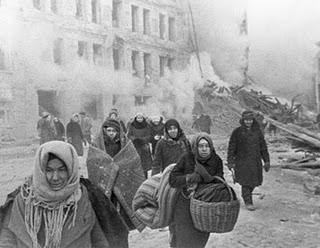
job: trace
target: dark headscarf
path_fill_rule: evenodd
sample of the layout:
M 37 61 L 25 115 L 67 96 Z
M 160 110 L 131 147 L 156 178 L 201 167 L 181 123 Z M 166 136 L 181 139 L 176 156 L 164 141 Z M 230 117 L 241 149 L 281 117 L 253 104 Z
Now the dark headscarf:
M 193 138 L 191 145 L 192 147 L 192 152 L 196 160 L 200 162 L 200 163 L 204 163 L 209 160 L 212 156 L 216 154 L 211 137 L 206 133 L 204 132 L 202 132 L 198 134 Z M 198 149 L 198 145 L 200 141 L 200 140 L 205 139 L 208 143 L 210 147 L 210 155 L 206 158 L 202 158 L 199 154 Z
M 166 121 L 165 126 L 165 132 L 168 137 L 176 141 L 180 139 L 184 134 L 182 129 L 181 129 L 180 125 L 177 120 L 173 119 L 170 119 Z M 168 132 L 168 130 L 171 126 L 175 126 L 178 130 L 178 133 L 176 138 L 171 138 L 171 137 Z
M 111 127 L 115 129 L 119 134 L 120 132 L 120 123 L 116 120 L 109 118 L 107 118 L 107 119 L 103 124 L 102 126 L 105 127 Z

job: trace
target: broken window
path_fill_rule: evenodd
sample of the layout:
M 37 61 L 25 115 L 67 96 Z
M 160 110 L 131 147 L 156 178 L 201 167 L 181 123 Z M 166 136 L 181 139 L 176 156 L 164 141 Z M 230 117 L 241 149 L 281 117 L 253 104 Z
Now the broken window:
M 120 68 L 120 52 L 118 48 L 114 48 L 113 51 L 113 58 L 114 70 L 119 70 Z
M 51 0 L 51 11 L 56 14 L 58 13 L 58 11 L 57 0 Z
M 164 39 L 165 37 L 165 16 L 162 14 L 160 14 L 159 17 L 159 33 L 160 39 Z
M 170 41 L 174 41 L 175 39 L 175 18 L 171 17 L 169 17 L 169 22 L 168 20 L 169 24 L 169 39 Z
M 174 61 L 176 59 L 172 58 L 168 58 L 167 68 L 168 67 L 171 71 L 173 69 Z
M 143 9 L 143 34 L 148 35 L 150 34 L 151 25 L 150 24 L 150 10 L 146 9 Z
M 77 18 L 79 18 L 83 17 L 83 3 L 82 1 L 84 0 L 75 0 L 76 6 L 76 14 L 75 14 Z
M 139 52 L 137 51 L 132 51 L 131 59 L 132 63 L 132 75 L 135 76 L 139 76 L 138 62 L 139 58 Z
M 165 69 L 166 65 L 166 62 L 167 58 L 162 56 L 159 56 L 159 64 L 160 68 L 159 69 L 160 77 L 164 76 Z
M 113 0 L 112 7 L 112 19 L 113 27 L 119 27 L 120 25 L 120 10 L 121 2 L 118 0 Z
M 97 0 L 91 0 L 92 20 L 93 23 L 100 23 L 99 16 L 99 1 Z
M 3 50 L 1 48 L 0 50 L 0 70 L 2 70 L 6 69 L 6 63 L 5 54 Z
M 144 71 L 145 83 L 148 84 L 150 82 L 151 78 L 152 69 L 151 66 L 151 55 L 148 53 L 144 53 L 143 62 L 144 60 Z
M 102 45 L 98 44 L 93 44 L 93 61 L 95 65 L 103 65 L 103 50 Z
M 83 41 L 78 41 L 78 50 L 77 52 L 79 57 L 81 58 L 88 59 L 88 46 L 87 42 Z
M 33 0 L 33 4 L 34 8 L 39 9 L 37 10 L 41 10 L 41 0 Z
M 60 65 L 62 64 L 63 48 L 63 40 L 60 38 L 59 38 L 54 41 L 53 55 L 54 63 Z
M 138 28 L 139 23 L 137 22 L 139 22 L 138 11 L 138 7 L 133 5 L 131 7 L 132 26 L 132 32 L 138 32 L 139 29 Z

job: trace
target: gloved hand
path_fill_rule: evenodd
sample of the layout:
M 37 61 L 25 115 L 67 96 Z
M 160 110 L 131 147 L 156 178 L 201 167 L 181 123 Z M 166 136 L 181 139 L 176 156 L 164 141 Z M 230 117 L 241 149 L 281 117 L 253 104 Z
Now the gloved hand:
M 187 184 L 189 184 L 198 183 L 202 181 L 202 178 L 198 173 L 194 172 L 191 174 L 187 174 L 186 179 Z
M 231 164 L 227 164 L 228 169 L 231 170 L 235 168 L 235 164 L 233 163 L 229 163 Z
M 264 169 L 266 173 L 267 172 L 270 170 L 270 162 L 266 162 L 264 165 Z

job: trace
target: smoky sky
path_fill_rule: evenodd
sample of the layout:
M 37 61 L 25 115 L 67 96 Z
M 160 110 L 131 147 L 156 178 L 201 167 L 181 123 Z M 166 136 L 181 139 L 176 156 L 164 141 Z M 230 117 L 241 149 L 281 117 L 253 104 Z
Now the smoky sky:
M 315 68 L 315 57 L 319 48 L 314 44 L 320 40 L 320 31 L 319 27 L 320 19 L 320 1 L 314 0 L 303 1 L 299 0 L 203 0 L 191 0 L 198 36 L 200 50 L 210 52 L 216 72 L 225 80 L 234 83 L 241 83 L 241 72 L 244 48 L 248 45 L 250 49 L 249 58 L 249 74 L 256 82 L 269 88 L 276 94 L 290 98 L 299 93 L 304 94 L 303 99 L 306 103 L 312 102 L 313 92 L 313 80 Z M 245 12 L 247 16 L 248 30 L 248 37 L 239 36 L 239 29 Z

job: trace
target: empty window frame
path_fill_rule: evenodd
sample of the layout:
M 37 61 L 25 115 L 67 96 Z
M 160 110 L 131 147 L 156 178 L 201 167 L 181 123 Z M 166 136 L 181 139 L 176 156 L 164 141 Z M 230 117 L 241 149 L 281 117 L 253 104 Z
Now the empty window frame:
M 159 35 L 160 39 L 165 39 L 165 15 L 161 14 L 159 14 Z
M 61 65 L 63 61 L 63 40 L 62 38 L 58 38 L 54 41 L 53 54 L 54 63 L 58 65 Z
M 120 62 L 120 50 L 117 48 L 113 48 L 113 60 L 114 70 L 119 70 L 120 68 L 121 63 Z
M 93 61 L 95 65 L 103 65 L 103 49 L 102 45 L 98 44 L 93 44 Z
M 120 17 L 121 1 L 119 0 L 113 0 L 112 7 L 112 23 L 113 27 L 118 27 L 116 28 L 120 27 Z
M 175 18 L 171 17 L 169 17 L 168 20 L 168 36 L 170 41 L 175 41 L 176 36 L 175 32 L 176 32 L 175 28 L 176 30 L 175 24 L 176 26 L 175 22 Z
M 131 57 L 132 67 L 132 75 L 135 76 L 139 76 L 139 70 L 138 66 L 139 60 L 139 52 L 137 51 L 132 51 Z
M 99 0 L 91 0 L 91 6 L 92 22 L 95 23 L 100 23 L 99 15 L 100 9 Z
M 151 54 L 147 53 L 144 53 L 143 57 L 144 65 L 144 75 L 146 78 L 150 78 L 151 76 L 152 69 L 151 66 Z
M 150 35 L 151 31 L 151 26 L 150 22 L 151 24 L 150 15 L 150 10 L 146 9 L 143 9 L 143 34 L 148 35 Z
M 78 18 L 82 18 L 84 15 L 84 9 L 83 0 L 75 0 L 76 7 L 76 11 L 75 16 Z
M 88 59 L 88 43 L 84 41 L 78 41 L 78 48 L 77 53 L 79 57 L 84 59 Z
M 138 32 L 139 30 L 139 26 L 138 28 L 139 23 L 138 8 L 138 7 L 133 5 L 131 6 L 131 10 L 132 26 L 132 32 Z
M 165 72 L 165 68 L 167 65 L 167 58 L 163 56 L 159 56 L 159 73 L 160 77 L 164 76 Z

